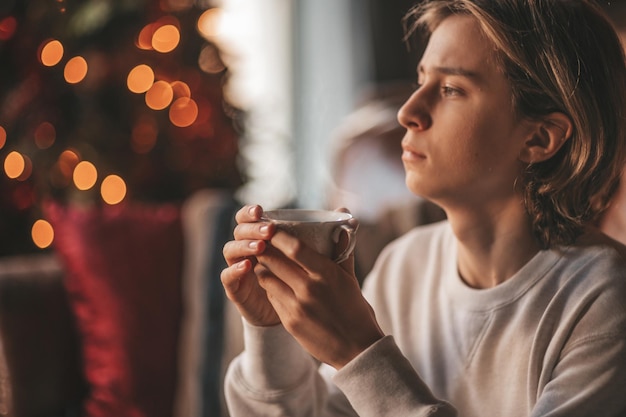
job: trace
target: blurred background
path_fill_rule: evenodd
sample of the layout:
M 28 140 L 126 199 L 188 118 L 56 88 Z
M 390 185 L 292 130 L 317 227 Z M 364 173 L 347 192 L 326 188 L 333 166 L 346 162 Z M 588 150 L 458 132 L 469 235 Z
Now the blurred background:
M 46 416 L 227 417 L 221 385 L 228 362 L 242 349 L 241 319 L 225 299 L 218 275 L 224 266 L 222 247 L 232 236 L 234 212 L 244 203 L 259 203 L 266 207 L 350 208 L 362 221 L 361 232 L 368 242 L 366 221 L 375 219 L 389 203 L 415 200 L 405 189 L 399 147 L 402 132 L 396 120 L 397 107 L 410 92 L 419 47 L 409 53 L 402 39 L 401 18 L 413 2 L 403 0 L 1 0 L 0 5 L 0 416 L 17 417 Z M 379 247 L 397 232 L 387 223 L 385 236 L 374 230 L 376 246 L 364 252 L 363 276 Z
M 131 200 L 180 201 L 202 186 L 235 189 L 240 200 L 274 207 L 292 204 L 317 208 L 328 204 L 328 192 L 334 181 L 332 166 L 338 127 L 376 87 L 412 77 L 414 66 L 402 41 L 401 15 L 409 8 L 411 1 L 353 0 L 332 1 L 250 0 L 5 0 L 0 7 L 0 111 L 0 255 L 41 250 L 50 244 L 52 236 L 39 208 L 45 198 L 86 203 L 115 205 Z

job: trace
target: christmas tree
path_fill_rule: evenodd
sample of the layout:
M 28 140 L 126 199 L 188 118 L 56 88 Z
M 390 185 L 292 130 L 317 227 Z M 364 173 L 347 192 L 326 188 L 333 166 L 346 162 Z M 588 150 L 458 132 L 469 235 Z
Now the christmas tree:
M 208 1 L 178 0 L 18 0 L 0 5 L 0 160 L 3 164 L 0 176 L 0 256 L 36 251 L 49 246 L 46 223 L 41 221 L 41 203 L 50 198 L 69 204 L 124 204 L 129 201 L 178 202 L 202 187 L 236 188 L 242 181 L 237 165 L 240 112 L 229 105 L 224 95 L 227 72 L 211 32 L 220 9 Z

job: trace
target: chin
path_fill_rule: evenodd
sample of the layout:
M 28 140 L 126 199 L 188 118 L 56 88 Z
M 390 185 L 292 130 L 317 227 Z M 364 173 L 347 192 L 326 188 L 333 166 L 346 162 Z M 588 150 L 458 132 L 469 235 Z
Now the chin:
M 414 177 L 412 179 L 408 174 L 405 183 L 409 191 L 416 196 L 430 201 L 438 205 L 437 201 L 442 197 L 441 193 L 431 187 L 427 186 L 426 182 L 421 178 L 418 179 Z
M 423 179 L 419 176 L 407 171 L 405 177 L 405 184 L 409 191 L 414 194 L 420 196 L 424 195 L 424 191 Z

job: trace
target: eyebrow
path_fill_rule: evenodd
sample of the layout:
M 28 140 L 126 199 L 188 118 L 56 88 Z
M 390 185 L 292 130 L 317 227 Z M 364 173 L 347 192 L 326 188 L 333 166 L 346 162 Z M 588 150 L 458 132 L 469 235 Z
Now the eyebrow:
M 480 74 L 474 71 L 468 70 L 461 67 L 444 67 L 438 66 L 440 67 L 434 67 L 434 71 L 446 75 L 451 75 L 462 76 L 468 78 L 473 79 L 477 81 L 481 80 L 482 78 Z M 422 64 L 418 65 L 418 74 L 426 73 Z

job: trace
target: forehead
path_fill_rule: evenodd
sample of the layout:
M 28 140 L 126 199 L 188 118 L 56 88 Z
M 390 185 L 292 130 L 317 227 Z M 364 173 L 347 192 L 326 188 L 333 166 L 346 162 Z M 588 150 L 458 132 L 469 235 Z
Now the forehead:
M 486 78 L 501 73 L 497 64 L 497 53 L 494 44 L 485 34 L 476 19 L 468 15 L 453 15 L 444 19 L 433 31 L 420 63 L 420 68 L 426 71 L 431 67 L 459 68 Z

